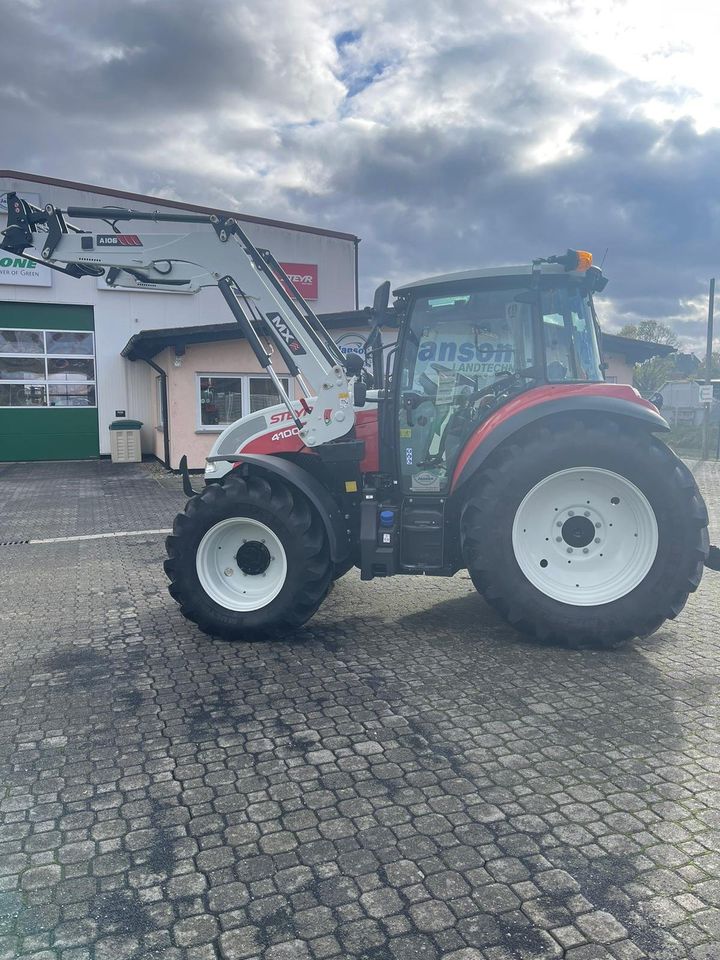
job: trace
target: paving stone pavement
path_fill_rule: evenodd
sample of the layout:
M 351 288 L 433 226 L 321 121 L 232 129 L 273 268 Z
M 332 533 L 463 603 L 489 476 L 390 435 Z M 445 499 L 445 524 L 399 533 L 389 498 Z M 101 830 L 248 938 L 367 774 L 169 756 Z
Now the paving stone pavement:
M 649 638 L 612 653 L 573 652 L 526 643 L 496 618 L 461 573 L 449 580 L 396 579 L 363 585 L 354 573 L 345 576 L 308 627 L 275 643 L 229 644 L 208 638 L 183 619 L 165 589 L 162 536 L 140 535 L 119 539 L 0 547 L 4 605 L 0 608 L 0 959 L 69 960 L 330 960 L 341 957 L 362 960 L 716 960 L 720 955 L 720 745 L 717 699 L 720 645 L 720 580 L 710 572 L 680 618 Z M 163 482 L 155 468 L 101 464 L 16 465 L 0 470 L 1 539 L 166 527 L 184 500 L 175 478 Z M 696 468 L 716 523 L 720 516 L 718 466 Z
M 136 529 L 154 529 L 168 525 L 184 500 L 180 479 L 167 473 L 156 463 L 114 465 L 105 460 L 34 464 L 0 464 L 0 542 L 22 539 L 50 538 L 111 532 Z

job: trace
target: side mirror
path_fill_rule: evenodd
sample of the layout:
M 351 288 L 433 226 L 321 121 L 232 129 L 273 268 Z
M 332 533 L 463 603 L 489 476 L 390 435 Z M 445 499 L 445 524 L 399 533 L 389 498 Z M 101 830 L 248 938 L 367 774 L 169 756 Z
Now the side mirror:
M 378 286 L 374 294 L 372 312 L 373 310 L 373 318 L 375 325 L 382 326 L 386 316 L 389 302 L 390 290 L 390 281 L 386 281 Z
M 354 407 L 361 407 L 365 406 L 367 394 L 367 385 L 356 379 L 354 386 Z

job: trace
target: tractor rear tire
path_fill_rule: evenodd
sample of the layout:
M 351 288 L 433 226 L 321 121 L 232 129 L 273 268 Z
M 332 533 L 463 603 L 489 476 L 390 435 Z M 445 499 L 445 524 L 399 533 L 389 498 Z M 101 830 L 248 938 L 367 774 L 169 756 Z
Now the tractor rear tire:
M 247 639 L 300 627 L 314 615 L 332 586 L 333 566 L 323 523 L 316 510 L 300 492 L 277 477 L 241 476 L 233 472 L 222 484 L 211 484 L 187 503 L 184 513 L 178 515 L 166 543 L 168 558 L 163 566 L 170 581 L 169 592 L 180 605 L 182 614 L 209 634 L 233 640 Z
M 707 510 L 690 471 L 665 444 L 646 432 L 608 420 L 589 424 L 566 419 L 502 450 L 476 481 L 461 515 L 461 538 L 464 559 L 476 589 L 514 627 L 537 640 L 570 646 L 612 648 L 634 636 L 647 636 L 681 612 L 689 594 L 698 587 L 709 548 Z

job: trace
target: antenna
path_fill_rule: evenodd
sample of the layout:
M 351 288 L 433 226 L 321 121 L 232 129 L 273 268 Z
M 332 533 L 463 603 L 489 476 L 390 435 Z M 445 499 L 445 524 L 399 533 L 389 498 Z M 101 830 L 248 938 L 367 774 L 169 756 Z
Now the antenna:
M 604 263 L 608 253 L 609 247 L 606 247 L 606 249 L 601 262 L 600 265 L 600 269 L 602 270 Z

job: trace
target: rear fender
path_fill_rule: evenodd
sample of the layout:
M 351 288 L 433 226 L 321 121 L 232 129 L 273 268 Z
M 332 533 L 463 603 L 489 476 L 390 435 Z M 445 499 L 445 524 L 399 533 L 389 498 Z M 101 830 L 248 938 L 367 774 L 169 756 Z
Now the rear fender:
M 538 387 L 524 392 L 501 407 L 479 426 L 470 437 L 458 461 L 453 476 L 451 492 L 455 491 L 467 481 L 499 446 L 523 428 L 557 414 L 593 413 L 619 420 L 630 420 L 643 425 L 649 432 L 665 432 L 671 429 L 652 403 L 643 399 L 632 387 L 612 384 L 598 383 Z
M 344 517 L 335 500 L 325 486 L 314 476 L 297 464 L 274 455 L 244 454 L 214 456 L 208 457 L 208 462 L 224 462 L 232 464 L 233 468 L 248 474 L 264 477 L 271 476 L 279 477 L 289 485 L 297 488 L 310 501 L 317 511 L 325 527 L 332 561 L 339 564 L 347 559 L 350 553 L 350 545 L 348 532 Z

